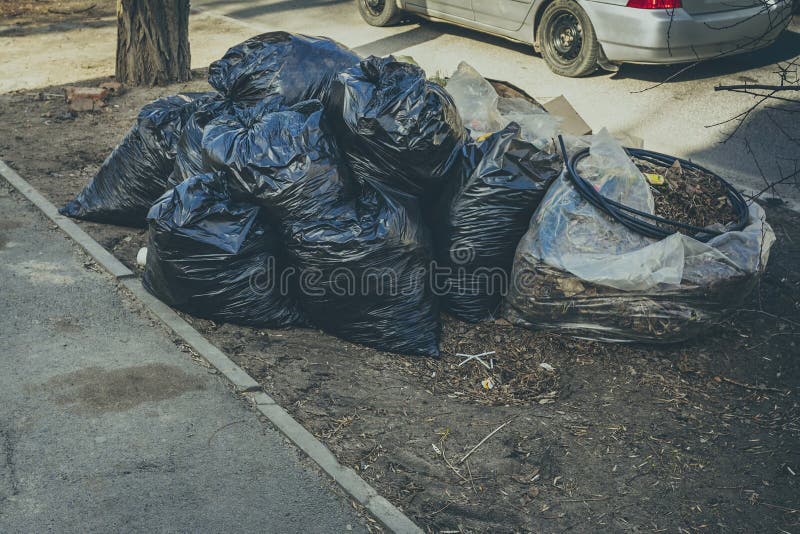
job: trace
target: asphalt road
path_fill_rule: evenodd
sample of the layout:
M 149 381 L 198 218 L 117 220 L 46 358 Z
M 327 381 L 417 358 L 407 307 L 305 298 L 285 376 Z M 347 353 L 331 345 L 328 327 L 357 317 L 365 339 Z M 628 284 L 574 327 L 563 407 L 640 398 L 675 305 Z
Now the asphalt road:
M 160 325 L 141 315 L 128 299 L 116 292 L 111 276 L 97 270 L 81 252 L 29 204 L 8 193 L 9 186 L 0 179 L 0 448 L 0 532 L 333 532 L 367 532 L 346 498 L 274 429 L 264 423 L 217 377 L 182 353 Z
M 680 68 L 659 66 L 623 66 L 618 74 L 600 73 L 587 79 L 568 79 L 553 75 L 529 47 L 441 23 L 413 21 L 391 28 L 372 28 L 361 20 L 352 0 L 193 0 L 193 6 L 233 17 L 257 33 L 277 29 L 332 37 L 364 54 L 410 54 L 429 73 L 451 73 L 460 61 L 466 60 L 486 76 L 510 81 L 543 100 L 563 94 L 595 130 L 605 127 L 615 133 L 632 135 L 644 139 L 647 148 L 690 158 L 731 178 L 743 189 L 757 191 L 795 170 L 800 154 L 800 127 L 796 113 L 782 112 L 783 104 L 775 102 L 750 114 L 735 137 L 725 142 L 736 127 L 737 120 L 718 126 L 713 125 L 734 118 L 752 106 L 756 101 L 748 95 L 714 92 L 714 86 L 721 84 L 760 83 L 777 84 L 776 63 L 786 62 L 800 55 L 800 18 L 796 17 L 792 25 L 773 46 L 760 51 L 702 64 L 673 80 L 659 85 Z M 776 189 L 776 194 L 796 208 L 800 207 L 800 177 Z

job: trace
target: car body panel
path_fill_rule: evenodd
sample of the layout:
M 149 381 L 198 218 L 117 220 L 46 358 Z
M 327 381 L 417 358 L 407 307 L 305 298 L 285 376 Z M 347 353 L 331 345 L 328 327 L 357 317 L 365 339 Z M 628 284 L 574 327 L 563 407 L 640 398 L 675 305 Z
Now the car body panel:
M 426 19 L 445 22 L 506 38 L 512 40 L 530 44 L 534 43 L 533 16 L 536 6 L 547 2 L 549 0 L 533 0 L 532 4 L 534 8 L 530 9 L 521 26 L 516 29 L 508 29 L 488 24 L 472 19 L 457 16 L 450 12 L 435 10 L 429 6 L 430 0 L 398 0 L 398 6 L 402 9 L 413 13 Z M 478 2 L 483 0 L 475 0 Z
M 615 62 L 646 63 L 679 63 L 730 55 L 762 48 L 771 44 L 791 21 L 791 5 L 787 2 L 775 2 L 769 5 L 698 15 L 691 15 L 683 9 L 669 10 L 641 10 L 593 1 L 580 2 L 592 21 L 599 41 L 608 59 Z M 637 28 L 634 33 L 629 28 Z
M 688 13 L 692 15 L 701 14 L 717 13 L 729 11 L 735 11 L 741 9 L 745 9 L 765 5 L 764 0 L 682 0 L 682 8 Z
M 521 28 L 531 9 L 533 2 L 532 0 L 501 0 L 487 1 L 473 0 L 473 10 L 476 22 L 484 24 L 504 30 L 510 30 L 515 31 Z
M 419 13 L 442 18 L 447 20 L 460 21 L 474 21 L 474 13 L 472 7 L 473 0 L 405 0 L 406 5 L 405 9 Z
M 591 19 L 606 62 L 615 64 L 626 63 L 665 64 L 686 62 L 723 56 L 759 49 L 771 44 L 790 23 L 792 6 L 788 0 L 682 0 L 687 9 L 663 10 L 634 9 L 626 7 L 627 0 L 577 0 Z M 536 39 L 537 23 L 550 0 L 397 0 L 400 7 L 429 19 L 440 20 L 532 45 L 538 49 Z M 521 17 L 521 22 L 513 22 L 512 17 Z M 495 8 L 486 8 L 489 3 L 495 4 Z M 469 10 L 468 18 L 457 14 L 464 14 Z M 744 8 L 754 2 L 758 5 Z

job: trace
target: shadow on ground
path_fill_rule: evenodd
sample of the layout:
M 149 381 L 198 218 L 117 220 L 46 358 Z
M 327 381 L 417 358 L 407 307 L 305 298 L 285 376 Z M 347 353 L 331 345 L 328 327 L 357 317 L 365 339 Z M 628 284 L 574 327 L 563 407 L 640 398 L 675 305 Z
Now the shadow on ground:
M 797 115 L 800 111 L 800 102 L 767 102 L 751 109 L 750 113 L 739 118 L 720 116 L 720 122 L 727 121 L 722 127 L 726 128 L 727 140 L 690 154 L 690 158 L 707 165 L 724 174 L 742 172 L 742 168 L 732 168 L 743 161 L 749 163 L 747 171 L 762 177 L 763 183 L 756 192 L 760 199 L 773 202 L 779 201 L 790 192 L 800 190 L 800 125 L 797 121 Z M 742 94 L 742 101 L 746 102 L 754 97 Z M 776 135 L 764 135 L 768 130 Z

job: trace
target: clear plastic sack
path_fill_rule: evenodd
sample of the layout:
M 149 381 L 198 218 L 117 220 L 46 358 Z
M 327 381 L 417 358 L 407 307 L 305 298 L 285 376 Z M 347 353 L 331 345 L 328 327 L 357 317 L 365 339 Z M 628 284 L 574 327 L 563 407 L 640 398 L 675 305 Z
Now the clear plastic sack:
M 531 143 L 538 149 L 554 148 L 553 140 L 560 132 L 561 119 L 547 112 L 537 105 L 522 98 L 504 98 L 499 96 L 493 85 L 466 62 L 461 62 L 457 69 L 447 81 L 446 90 L 453 97 L 464 125 L 469 129 L 473 139 L 480 139 L 487 135 L 501 130 L 514 121 L 521 126 L 522 139 Z
M 677 342 L 699 335 L 721 319 L 727 310 L 741 302 L 751 291 L 766 265 L 775 237 L 760 206 L 751 204 L 749 225 L 741 231 L 727 232 L 705 243 L 679 233 L 659 241 L 644 237 L 607 217 L 583 199 L 565 175 L 552 186 L 531 221 L 530 229 L 520 243 L 516 253 L 510 291 L 506 303 L 506 315 L 512 322 L 540 329 L 555 330 L 580 337 L 619 342 Z M 608 133 L 604 131 L 589 140 L 591 152 L 579 172 L 607 197 L 648 213 L 653 213 L 653 200 L 648 184 L 626 153 Z

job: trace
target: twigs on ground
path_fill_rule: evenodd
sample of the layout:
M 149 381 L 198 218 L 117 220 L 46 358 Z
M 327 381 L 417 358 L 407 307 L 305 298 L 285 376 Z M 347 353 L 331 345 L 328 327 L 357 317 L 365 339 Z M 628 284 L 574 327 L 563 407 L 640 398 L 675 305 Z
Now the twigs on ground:
M 506 422 L 501 425 L 491 432 L 485 437 L 474 447 L 458 462 L 458 466 L 462 463 L 495 434 L 510 423 L 514 419 L 512 418 Z
M 755 391 L 767 392 L 775 392 L 783 394 L 788 393 L 784 390 L 757 385 L 752 385 L 740 382 L 730 378 L 724 377 L 718 377 L 723 381 L 742 388 Z

